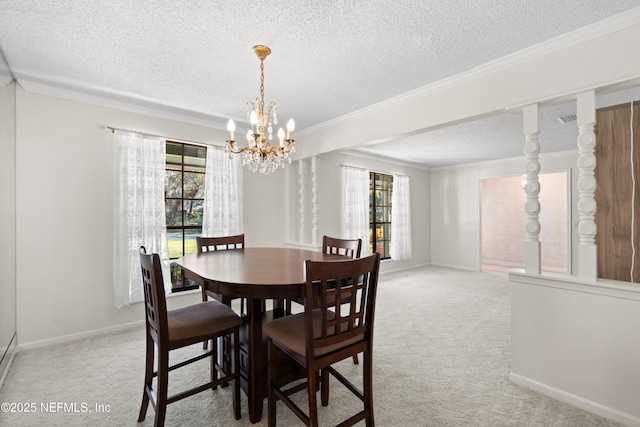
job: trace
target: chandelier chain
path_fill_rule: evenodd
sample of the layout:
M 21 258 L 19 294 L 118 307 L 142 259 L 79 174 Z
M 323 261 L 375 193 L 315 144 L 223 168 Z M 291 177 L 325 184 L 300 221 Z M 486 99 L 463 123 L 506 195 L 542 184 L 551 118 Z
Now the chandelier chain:
M 260 92 L 261 96 L 260 103 L 259 112 L 264 114 L 264 60 L 261 59 L 261 63 L 260 67 L 261 71 L 261 79 Z

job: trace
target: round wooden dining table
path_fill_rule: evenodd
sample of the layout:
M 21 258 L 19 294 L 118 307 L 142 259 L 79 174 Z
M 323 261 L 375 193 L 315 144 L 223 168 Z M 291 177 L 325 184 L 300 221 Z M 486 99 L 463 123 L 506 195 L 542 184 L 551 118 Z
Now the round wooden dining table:
M 247 299 L 247 315 L 243 322 L 245 333 L 241 333 L 241 385 L 248 398 L 250 422 L 256 423 L 262 418 L 263 400 L 267 395 L 266 366 L 266 350 L 262 330 L 263 322 L 273 315 L 263 311 L 264 300 L 281 301 L 301 297 L 305 280 L 304 260 L 323 261 L 342 261 L 350 259 L 344 256 L 293 248 L 243 248 L 245 249 L 223 250 L 189 255 L 179 258 L 176 262 L 182 268 L 183 277 L 193 280 L 207 289 L 223 296 L 233 298 L 241 297 Z M 281 309 L 276 301 L 273 306 Z

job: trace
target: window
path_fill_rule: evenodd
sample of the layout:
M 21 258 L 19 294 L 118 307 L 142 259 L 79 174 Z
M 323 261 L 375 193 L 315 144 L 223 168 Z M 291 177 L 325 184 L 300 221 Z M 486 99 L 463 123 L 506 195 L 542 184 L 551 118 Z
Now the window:
M 167 241 L 171 270 L 172 292 L 190 289 L 198 286 L 191 283 L 184 283 L 175 261 L 179 257 L 197 252 L 196 238 L 202 234 L 204 196 L 205 192 L 206 147 L 171 141 L 167 141 L 166 146 L 165 208 L 167 231 Z
M 387 259 L 391 257 L 390 246 L 391 248 L 391 223 L 393 180 L 393 176 L 385 174 L 370 172 L 369 175 L 370 186 L 369 209 L 369 253 L 379 252 L 382 259 Z

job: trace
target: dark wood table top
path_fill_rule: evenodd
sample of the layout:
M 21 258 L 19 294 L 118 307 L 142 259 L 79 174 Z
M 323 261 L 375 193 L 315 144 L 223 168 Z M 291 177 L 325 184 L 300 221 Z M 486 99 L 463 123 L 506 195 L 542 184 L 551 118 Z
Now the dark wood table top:
M 185 276 L 207 285 L 210 290 L 234 297 L 244 297 L 269 299 L 274 298 L 292 298 L 300 296 L 301 288 L 305 281 L 304 266 L 304 260 L 323 261 L 342 261 L 351 259 L 343 256 L 324 254 L 320 252 L 293 248 L 245 248 L 237 250 L 226 250 L 197 254 L 187 255 L 178 259 L 177 264 L 183 268 Z

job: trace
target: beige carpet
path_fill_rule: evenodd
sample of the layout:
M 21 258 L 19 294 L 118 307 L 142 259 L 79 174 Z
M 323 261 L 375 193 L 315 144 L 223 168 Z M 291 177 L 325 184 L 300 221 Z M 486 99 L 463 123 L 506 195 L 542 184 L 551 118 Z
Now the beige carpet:
M 612 426 L 617 424 L 510 383 L 510 322 L 509 281 L 503 276 L 434 267 L 427 267 L 409 271 L 384 274 L 380 278 L 376 319 L 374 365 L 375 420 L 378 426 Z M 0 403 L 35 404 L 35 413 L 0 413 L 0 426 L 134 426 L 136 422 L 142 391 L 144 356 L 144 330 L 134 330 L 47 348 L 22 352 L 17 355 L 0 394 Z M 205 392 L 168 406 L 167 426 L 250 426 L 246 400 L 243 393 L 241 421 L 235 421 L 232 415 L 230 390 L 226 388 Z M 320 409 L 321 426 L 334 425 L 346 418 L 359 404 L 338 382 L 332 382 L 330 406 Z M 179 387 L 208 376 L 208 363 L 203 363 L 171 373 L 170 383 Z M 280 403 L 278 409 L 278 426 L 294 426 L 302 424 Z M 348 377 L 358 378 L 360 367 L 346 360 L 338 366 Z M 153 425 L 153 409 L 150 407 L 144 426 Z M 266 426 L 266 403 L 263 420 L 255 426 Z M 189 351 L 202 351 L 192 347 Z

